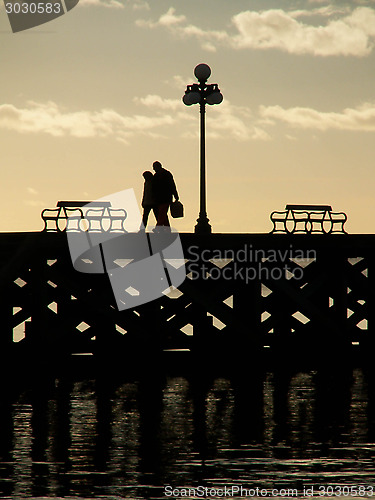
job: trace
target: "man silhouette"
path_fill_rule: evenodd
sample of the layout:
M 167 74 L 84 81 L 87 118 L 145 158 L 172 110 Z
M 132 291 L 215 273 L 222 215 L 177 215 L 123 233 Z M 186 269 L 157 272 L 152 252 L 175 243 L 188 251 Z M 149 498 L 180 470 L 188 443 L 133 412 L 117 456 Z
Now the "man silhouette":
M 173 176 L 168 170 L 164 169 L 159 161 L 155 161 L 153 164 L 153 169 L 155 173 L 153 177 L 153 195 L 156 207 L 156 215 L 157 221 L 156 226 L 170 226 L 168 216 L 168 211 L 169 207 L 172 202 L 172 196 L 177 201 L 179 198 Z

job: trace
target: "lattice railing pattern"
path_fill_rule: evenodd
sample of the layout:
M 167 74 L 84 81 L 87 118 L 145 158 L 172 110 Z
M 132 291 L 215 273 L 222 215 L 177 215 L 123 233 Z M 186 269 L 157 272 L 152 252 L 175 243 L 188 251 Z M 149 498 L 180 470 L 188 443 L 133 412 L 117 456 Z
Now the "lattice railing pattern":
M 323 349 L 327 346 L 345 346 L 353 348 L 371 343 L 374 332 L 374 288 L 372 284 L 372 265 L 371 248 L 354 244 L 356 237 L 327 237 L 325 245 L 312 246 L 320 237 L 310 237 L 307 245 L 303 235 L 293 240 L 293 250 L 286 254 L 291 245 L 283 236 L 263 235 L 261 241 L 249 235 L 233 238 L 230 234 L 200 238 L 195 235 L 181 235 L 186 261 L 187 278 L 181 286 L 157 300 L 134 309 L 118 312 L 107 276 L 77 273 L 72 267 L 64 235 L 40 235 L 25 245 L 25 251 L 9 266 L 2 269 L 2 287 L 4 299 L 1 306 L 4 327 L 1 336 L 1 345 L 41 349 L 54 352 L 96 352 L 105 350 L 154 349 L 160 350 L 179 349 L 221 351 L 242 350 Z M 244 244 L 248 246 L 256 243 L 258 249 L 284 249 L 279 259 L 250 254 L 237 258 Z M 298 258 L 301 248 L 315 250 L 315 258 Z M 114 262 L 121 266 L 131 265 L 119 256 Z M 219 252 L 226 256 L 232 251 L 232 257 L 218 258 Z M 345 245 L 352 240 L 353 246 Z

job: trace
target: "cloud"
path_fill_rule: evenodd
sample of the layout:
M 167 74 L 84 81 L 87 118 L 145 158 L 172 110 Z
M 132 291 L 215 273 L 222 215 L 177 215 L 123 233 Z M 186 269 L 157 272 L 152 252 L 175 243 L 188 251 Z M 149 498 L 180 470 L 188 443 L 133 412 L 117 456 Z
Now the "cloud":
M 338 19 L 329 20 L 325 26 L 313 26 L 298 21 L 292 13 L 288 13 L 281 10 L 270 10 L 259 13 L 255 12 L 244 12 L 234 16 L 233 22 L 239 34 L 231 40 L 237 48 L 279 49 L 294 54 L 312 54 L 318 56 L 333 56 L 337 55 L 352 56 L 364 56 L 369 54 L 373 47 L 373 39 L 375 35 L 375 11 L 369 8 L 357 8 L 351 14 Z
M 176 9 L 172 7 L 155 22 L 154 21 L 140 19 L 136 21 L 136 25 L 140 27 L 154 29 L 160 27 L 170 30 L 172 33 L 181 38 L 196 38 L 201 41 L 204 48 L 209 51 L 215 51 L 216 49 L 214 42 L 224 42 L 228 40 L 228 35 L 223 31 L 206 31 L 196 26 L 187 23 L 187 18 L 183 15 L 176 15 Z
M 45 206 L 45 202 L 42 200 L 35 197 L 39 196 L 39 192 L 35 189 L 32 187 L 27 187 L 26 190 L 28 194 L 32 196 L 32 198 L 27 199 L 23 199 L 23 201 L 24 205 L 34 207 L 41 206 Z
M 82 7 L 92 7 L 90 6 L 99 7 L 119 9 L 124 9 L 127 5 L 135 11 L 150 11 L 150 6 L 147 1 L 139 0 L 121 0 L 123 1 L 117 0 L 80 0 L 78 4 Z
M 133 99 L 137 104 L 141 104 L 147 107 L 152 107 L 165 110 L 167 109 L 172 110 L 177 110 L 182 107 L 181 104 L 181 100 L 173 99 L 165 99 L 160 96 L 156 95 L 147 95 L 146 97 L 140 98 L 137 97 Z
M 196 137 L 199 129 L 199 106 L 187 107 L 183 105 L 182 99 L 169 99 L 156 95 L 151 94 L 144 97 L 134 97 L 134 103 L 144 110 L 134 115 L 123 115 L 112 109 L 102 109 L 98 111 L 68 111 L 54 102 L 41 103 L 30 101 L 23 108 L 8 104 L 0 105 L 0 128 L 25 134 L 47 134 L 54 137 L 97 138 L 113 138 L 124 143 L 128 144 L 131 139 L 137 136 L 146 136 L 151 139 L 179 137 Z M 209 121 L 207 128 L 208 135 L 214 139 L 222 140 L 233 139 L 237 141 L 258 140 L 268 140 L 269 136 L 265 130 L 261 121 L 253 115 L 250 109 L 244 106 L 236 106 L 225 100 L 218 106 L 207 106 Z M 32 194 L 32 187 L 28 192 Z
M 30 101 L 22 109 L 10 104 L 0 105 L 0 129 L 26 134 L 45 134 L 55 137 L 72 137 L 84 139 L 95 138 L 111 138 L 127 144 L 136 137 L 144 136 L 150 139 L 197 138 L 199 131 L 199 117 L 198 106 L 185 107 L 180 99 L 168 99 L 158 95 L 152 94 L 143 97 L 135 97 L 134 102 L 145 111 L 131 115 L 123 115 L 112 109 L 102 109 L 98 111 L 68 111 L 54 102 L 39 103 Z M 245 106 L 237 106 L 225 99 L 219 106 L 207 106 L 207 136 L 214 140 L 234 140 L 239 142 L 254 141 L 269 141 L 271 137 L 268 131 L 278 123 L 283 123 L 296 130 L 314 130 L 323 132 L 333 130 L 364 132 L 375 132 L 375 103 L 365 103 L 355 108 L 346 108 L 340 112 L 322 111 L 306 107 L 284 108 L 280 105 L 270 106 L 260 106 L 257 113 L 253 113 L 251 109 Z M 27 187 L 28 193 L 33 196 L 38 194 L 33 187 Z M 295 136 L 287 134 L 288 139 L 295 140 Z
M 339 15 L 350 14 L 351 11 L 349 7 L 343 6 L 339 8 L 332 5 L 328 5 L 312 9 L 303 9 L 291 11 L 289 12 L 290 16 L 294 18 L 307 17 L 329 17 L 335 15 Z
M 92 7 L 90 6 L 109 8 L 119 9 L 123 9 L 125 5 L 118 0 L 80 0 L 78 5 L 82 7 Z
M 210 113 L 207 135 L 214 139 L 234 139 L 241 142 L 249 140 L 266 140 L 270 139 L 269 135 L 255 121 L 250 109 L 246 107 L 232 105 L 229 100 L 225 100 L 218 106 L 207 106 L 207 113 Z M 194 114 L 191 109 L 181 106 L 181 100 L 177 100 L 165 99 L 156 95 L 149 95 L 143 98 L 135 98 L 137 103 L 147 107 L 162 110 L 172 110 L 176 112 L 177 121 L 184 126 L 183 137 L 188 138 L 196 137 L 198 132 L 197 127 L 198 111 Z
M 186 22 L 186 18 L 183 14 L 178 16 L 175 14 L 176 10 L 172 6 L 165 14 L 161 15 L 158 21 L 154 22 L 140 19 L 136 21 L 136 25 L 142 27 L 155 28 L 159 26 L 166 27 L 175 26 L 182 23 Z
M 174 75 L 171 80 L 165 80 L 165 83 L 170 86 L 174 88 L 179 89 L 180 91 L 186 88 L 187 84 L 191 79 L 191 76 L 186 76 L 185 78 L 180 75 Z
M 252 116 L 251 112 L 247 107 L 233 105 L 226 99 L 223 103 L 218 106 L 213 108 L 215 111 L 215 115 L 210 116 L 209 129 L 211 134 L 215 134 L 217 138 L 233 138 L 240 142 L 244 142 L 250 140 L 269 140 L 270 137 L 259 125 L 256 118 Z
M 54 102 L 40 103 L 29 101 L 26 108 L 18 108 L 10 104 L 0 105 L 0 128 L 15 131 L 21 133 L 44 133 L 56 137 L 70 136 L 80 138 L 105 137 L 112 136 L 123 141 L 137 133 L 145 135 L 152 133 L 153 129 L 174 124 L 176 120 L 169 114 L 153 116 L 140 115 L 124 116 L 111 109 L 103 109 L 99 111 L 80 111 L 70 112 L 63 109 Z
M 375 10 L 368 7 L 357 7 L 351 11 L 346 8 L 336 9 L 329 6 L 307 10 L 285 11 L 281 9 L 272 9 L 258 12 L 254 11 L 243 11 L 232 17 L 231 24 L 234 31 L 230 32 L 223 30 L 206 30 L 188 23 L 186 16 L 177 14 L 175 9 L 171 8 L 156 21 L 137 20 L 136 24 L 140 27 L 152 29 L 161 28 L 169 30 L 173 35 L 182 39 L 194 38 L 200 42 L 202 47 L 209 51 L 214 51 L 223 46 L 232 48 L 236 50 L 259 50 L 276 49 L 292 54 L 310 54 L 316 56 L 349 56 L 362 57 L 370 54 L 374 47 L 375 31 Z M 309 17 L 318 16 L 320 21 L 308 24 Z M 299 19 L 305 17 L 305 22 Z
M 140 0 L 136 0 L 134 1 L 130 1 L 128 2 L 132 5 L 132 9 L 135 10 L 150 10 L 150 6 L 148 2 L 146 1 Z
M 340 112 L 324 112 L 305 107 L 295 107 L 286 109 L 279 106 L 260 106 L 260 113 L 261 117 L 268 121 L 269 124 L 274 124 L 278 121 L 284 122 L 294 128 L 307 129 L 313 129 L 321 131 L 334 130 L 341 130 L 367 132 L 375 132 L 375 103 L 366 103 L 356 108 L 347 108 Z

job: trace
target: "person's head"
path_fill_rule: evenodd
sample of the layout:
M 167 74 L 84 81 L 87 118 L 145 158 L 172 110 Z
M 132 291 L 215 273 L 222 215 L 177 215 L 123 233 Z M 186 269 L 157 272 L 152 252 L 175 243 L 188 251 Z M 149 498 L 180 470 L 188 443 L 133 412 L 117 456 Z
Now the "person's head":
M 153 168 L 155 172 L 157 172 L 161 170 L 162 169 L 162 165 L 159 161 L 155 161 L 153 164 Z
M 145 180 L 145 181 L 149 181 L 152 180 L 153 176 L 152 172 L 148 171 L 144 171 L 146 172 L 142 172 L 144 173 L 142 174 Z

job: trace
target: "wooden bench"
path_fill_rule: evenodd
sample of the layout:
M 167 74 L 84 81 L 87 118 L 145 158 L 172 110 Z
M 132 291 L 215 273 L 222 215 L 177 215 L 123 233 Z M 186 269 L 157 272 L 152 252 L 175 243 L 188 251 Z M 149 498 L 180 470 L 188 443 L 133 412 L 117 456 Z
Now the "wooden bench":
M 272 212 L 270 217 L 273 224 L 273 228 L 271 233 L 284 233 L 291 234 L 300 233 L 307 234 L 318 233 L 323 234 L 342 233 L 347 234 L 343 226 L 347 220 L 347 215 L 342 212 L 332 212 L 332 207 L 328 205 L 297 205 L 287 204 L 284 211 L 276 211 Z
M 70 231 L 83 231 L 100 232 L 104 231 L 119 232 L 126 232 L 123 225 L 127 215 L 126 211 L 123 209 L 112 208 L 110 201 L 57 201 L 56 208 L 50 209 L 44 209 L 41 214 L 44 223 L 44 227 L 43 231 L 55 232 Z M 88 203 L 91 206 L 87 207 Z

